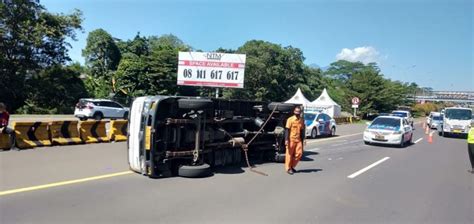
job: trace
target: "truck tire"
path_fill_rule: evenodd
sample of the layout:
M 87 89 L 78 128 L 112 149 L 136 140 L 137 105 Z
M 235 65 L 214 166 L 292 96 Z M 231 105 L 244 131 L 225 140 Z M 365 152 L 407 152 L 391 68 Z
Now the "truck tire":
M 280 112 L 292 112 L 292 111 L 295 106 L 294 104 L 284 103 L 273 102 L 269 104 L 268 105 L 268 109 L 272 111 L 274 110 Z
M 197 110 L 208 109 L 212 107 L 213 106 L 213 102 L 211 100 L 203 99 L 179 99 L 178 102 L 178 107 L 181 109 Z
M 285 161 L 285 154 L 284 154 L 279 153 L 275 155 L 275 162 L 280 163 L 284 163 Z
M 212 174 L 210 166 L 207 164 L 201 164 L 203 165 L 192 166 L 184 165 L 179 167 L 178 170 L 178 176 L 185 177 L 193 178 L 200 177 L 206 177 L 211 175 Z

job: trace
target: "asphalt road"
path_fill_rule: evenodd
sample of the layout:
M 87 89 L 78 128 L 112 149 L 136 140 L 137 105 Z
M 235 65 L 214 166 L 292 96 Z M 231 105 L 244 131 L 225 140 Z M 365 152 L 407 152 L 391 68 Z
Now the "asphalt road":
M 284 172 L 283 164 L 271 163 L 257 164 L 257 170 L 264 172 L 269 176 L 262 176 L 241 167 L 231 167 L 218 169 L 213 177 L 194 179 L 180 178 L 152 179 L 127 171 L 125 143 L 118 143 L 42 148 L 17 152 L 0 152 L 0 223 L 246 223 L 474 223 L 474 175 L 467 172 L 469 164 L 465 139 L 445 138 L 434 135 L 433 143 L 429 143 L 420 127 L 415 131 L 416 144 L 403 148 L 364 145 L 361 139 L 364 125 L 352 125 L 339 128 L 338 133 L 344 136 L 316 139 L 307 145 L 304 158 L 297 168 L 299 172 L 291 176 Z M 43 185 L 78 179 L 85 180 L 60 186 Z M 37 185 L 44 186 L 8 194 L 3 194 L 8 191 Z M 81 179 L 119 172 L 116 176 L 105 176 L 95 179 Z

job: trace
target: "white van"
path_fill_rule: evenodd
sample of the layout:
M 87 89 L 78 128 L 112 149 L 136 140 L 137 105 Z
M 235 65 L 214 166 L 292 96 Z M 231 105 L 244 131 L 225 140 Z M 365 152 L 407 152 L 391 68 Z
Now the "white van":
M 444 118 L 442 124 L 438 126 L 438 132 L 440 136 L 446 136 L 449 134 L 466 134 L 469 132 L 472 116 L 472 109 L 468 108 L 458 107 L 451 107 L 445 109 L 444 114 Z

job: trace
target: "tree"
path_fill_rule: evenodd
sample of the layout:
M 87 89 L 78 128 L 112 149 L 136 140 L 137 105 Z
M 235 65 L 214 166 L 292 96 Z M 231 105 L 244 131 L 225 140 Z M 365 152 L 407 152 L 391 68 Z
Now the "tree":
M 73 113 L 74 106 L 80 98 L 89 97 L 83 82 L 79 77 L 80 73 L 74 70 L 76 69 L 70 66 L 64 67 L 60 65 L 55 65 L 43 70 L 37 74 L 26 80 L 26 87 L 30 90 L 27 94 L 27 100 L 25 105 L 18 109 L 18 112 L 30 114 L 43 113 L 41 114 L 59 113 L 63 114 L 68 113 Z
M 286 47 L 282 47 L 279 45 L 264 41 L 258 40 L 253 40 L 247 42 L 236 51 L 240 53 L 246 54 L 246 64 L 244 89 L 223 90 L 224 97 L 229 98 L 238 98 L 264 100 L 277 101 L 281 101 L 290 97 L 296 90 L 299 84 L 304 83 L 304 58 L 302 53 L 298 48 L 294 48 L 290 46 Z
M 54 14 L 47 12 L 45 8 L 37 1 L 25 0 L 13 0 L 9 1 L 0 1 L 0 70 L 2 74 L 0 81 L 0 101 L 5 102 L 10 108 L 13 111 L 22 106 L 31 91 L 26 85 L 28 79 L 37 74 L 47 67 L 62 64 L 70 60 L 67 53 L 67 48 L 71 46 L 65 40 L 69 38 L 76 40 L 76 30 L 81 29 L 82 15 L 80 11 L 76 10 L 71 14 L 67 15 L 63 14 Z

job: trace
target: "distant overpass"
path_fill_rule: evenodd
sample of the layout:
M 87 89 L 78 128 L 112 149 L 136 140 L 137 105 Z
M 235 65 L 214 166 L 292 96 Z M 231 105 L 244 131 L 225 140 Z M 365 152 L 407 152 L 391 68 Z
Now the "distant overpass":
M 409 97 L 409 99 L 414 100 L 418 102 L 450 102 L 464 104 L 474 104 L 474 91 L 431 91 L 429 92 L 422 93 L 418 93 L 413 97 L 414 96 Z

